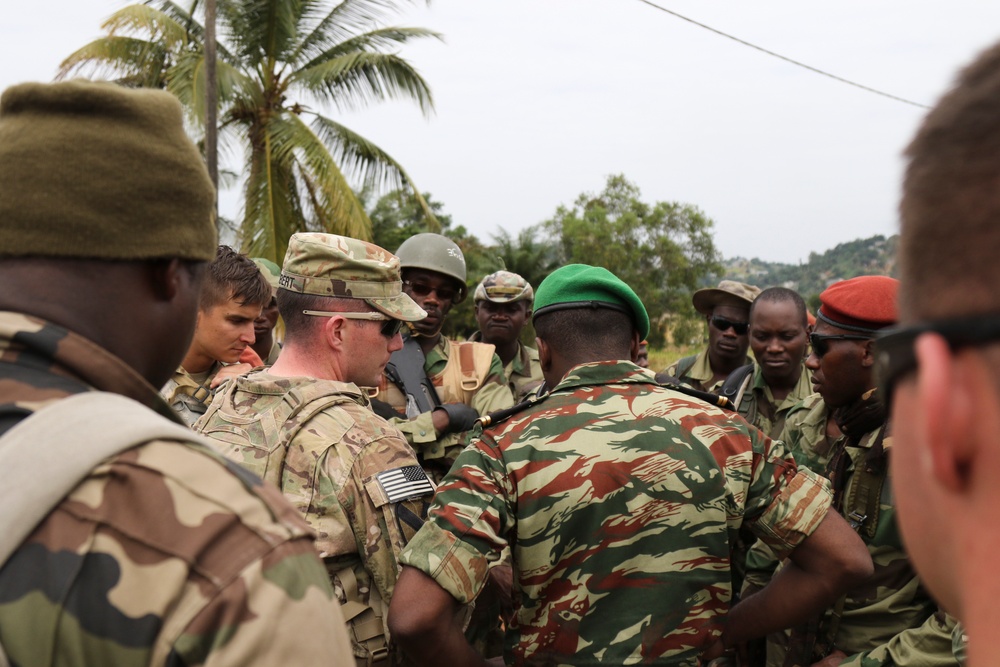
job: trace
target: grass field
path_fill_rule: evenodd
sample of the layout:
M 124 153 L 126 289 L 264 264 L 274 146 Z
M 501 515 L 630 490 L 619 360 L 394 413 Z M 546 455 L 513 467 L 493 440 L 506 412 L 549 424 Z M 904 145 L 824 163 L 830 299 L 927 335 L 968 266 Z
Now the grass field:
M 662 349 L 649 349 L 649 368 L 655 372 L 663 371 L 667 366 L 678 359 L 689 355 L 698 353 L 702 349 L 702 345 L 696 346 L 669 346 Z

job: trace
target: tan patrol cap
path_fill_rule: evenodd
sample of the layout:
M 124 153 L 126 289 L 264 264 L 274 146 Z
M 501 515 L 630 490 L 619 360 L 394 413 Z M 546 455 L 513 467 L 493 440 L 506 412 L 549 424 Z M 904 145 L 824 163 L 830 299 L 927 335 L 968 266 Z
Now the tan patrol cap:
M 376 245 L 348 237 L 322 233 L 296 233 L 290 238 L 280 277 L 280 287 L 293 292 L 328 297 L 361 299 L 382 313 L 403 321 L 420 321 L 428 314 L 402 291 L 399 259 L 391 253 Z
M 711 315 L 713 308 L 720 305 L 740 307 L 749 309 L 753 301 L 761 292 L 761 288 L 736 281 L 728 280 L 722 280 L 716 288 L 706 288 L 698 290 L 693 294 L 692 302 L 696 310 L 700 313 L 707 316 Z

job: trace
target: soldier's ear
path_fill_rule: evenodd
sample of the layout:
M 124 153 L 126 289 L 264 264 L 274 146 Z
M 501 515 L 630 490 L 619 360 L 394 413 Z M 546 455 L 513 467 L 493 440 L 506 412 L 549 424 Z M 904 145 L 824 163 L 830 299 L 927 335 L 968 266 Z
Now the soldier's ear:
M 632 340 L 630 344 L 630 360 L 634 363 L 638 360 L 640 344 L 641 344 L 641 340 L 638 332 L 633 329 L 632 334 Z
M 331 349 L 340 351 L 343 347 L 348 325 L 348 319 L 337 316 L 323 318 L 324 322 L 322 326 L 323 340 L 327 346 Z
M 540 338 L 536 337 L 535 340 L 537 351 L 538 349 L 540 367 L 544 374 L 550 367 L 551 369 L 552 359 L 551 350 L 546 342 Z

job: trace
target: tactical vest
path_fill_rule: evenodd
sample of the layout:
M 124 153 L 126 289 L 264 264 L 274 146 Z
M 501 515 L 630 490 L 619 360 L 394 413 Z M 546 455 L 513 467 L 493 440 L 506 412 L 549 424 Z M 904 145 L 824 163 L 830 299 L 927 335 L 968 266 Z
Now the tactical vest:
M 496 347 L 491 344 L 448 340 L 448 361 L 442 372 L 429 377 L 436 390 L 440 403 L 461 403 L 471 406 L 473 397 L 487 379 Z M 390 382 L 383 375 L 383 384 L 377 398 L 387 403 L 400 413 L 407 414 L 407 400 L 403 389 Z
M 283 394 L 281 401 L 274 409 L 247 415 L 232 413 L 233 396 L 242 383 L 240 379 L 228 383 L 222 390 L 224 398 L 215 400 L 198 423 L 203 434 L 213 439 L 215 445 L 228 459 L 241 461 L 241 466 L 283 490 L 284 472 L 290 444 L 302 429 L 317 415 L 333 406 L 356 402 L 349 393 L 331 392 L 331 384 L 322 382 L 305 384 Z M 372 581 L 367 603 L 362 600 L 352 563 L 346 567 L 331 569 L 335 587 L 346 601 L 342 606 L 357 666 L 367 667 L 390 659 L 387 622 L 388 606 Z M 340 442 L 351 426 L 344 419 L 343 430 L 339 432 L 324 430 L 324 437 L 330 442 Z M 314 469 L 317 462 L 309 451 L 297 453 L 310 459 L 308 469 Z M 375 499 L 375 505 L 383 509 L 388 504 L 389 498 Z M 390 532 L 398 527 L 387 516 L 386 524 Z

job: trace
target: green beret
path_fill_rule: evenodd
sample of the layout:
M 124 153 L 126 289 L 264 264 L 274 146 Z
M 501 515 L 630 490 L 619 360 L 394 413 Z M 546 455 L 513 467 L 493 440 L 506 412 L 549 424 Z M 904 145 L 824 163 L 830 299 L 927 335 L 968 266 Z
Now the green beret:
M 68 257 L 119 260 L 171 258 L 211 261 L 215 256 L 218 241 L 214 220 L 215 193 L 201 155 L 184 130 L 182 107 L 173 95 L 159 90 L 135 90 L 108 83 L 73 81 L 51 84 L 24 83 L 7 89 L 0 100 L 0 256 Z
M 647 312 L 638 296 L 627 284 L 605 268 L 579 264 L 570 264 L 559 268 L 543 280 L 536 293 L 534 304 L 533 321 L 549 312 L 572 308 L 609 308 L 629 314 L 642 340 L 648 336 L 650 325 Z

